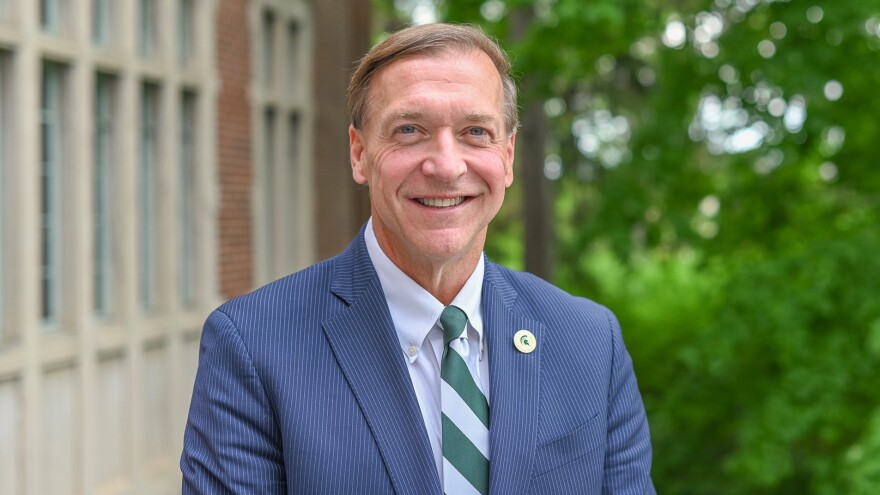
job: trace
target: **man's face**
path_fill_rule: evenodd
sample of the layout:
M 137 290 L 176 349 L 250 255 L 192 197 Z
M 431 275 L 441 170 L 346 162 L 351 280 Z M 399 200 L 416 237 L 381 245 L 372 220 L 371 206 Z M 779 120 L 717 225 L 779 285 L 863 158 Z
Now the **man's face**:
M 388 256 L 406 272 L 411 263 L 421 264 L 476 259 L 483 248 L 488 224 L 501 208 L 506 188 L 512 184 L 515 134 L 505 129 L 502 108 L 503 95 L 500 77 L 489 57 L 480 51 L 454 52 L 412 56 L 393 62 L 379 71 L 371 81 L 366 116 L 360 130 L 350 127 L 350 150 L 354 180 L 360 184 L 369 184 L 373 226 L 380 244 Z

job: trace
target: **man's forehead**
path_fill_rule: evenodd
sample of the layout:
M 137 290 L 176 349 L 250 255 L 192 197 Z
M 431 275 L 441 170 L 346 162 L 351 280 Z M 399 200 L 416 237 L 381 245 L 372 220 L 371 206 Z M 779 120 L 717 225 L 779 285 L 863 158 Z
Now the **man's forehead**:
M 416 94 L 409 98 L 411 101 L 396 99 L 400 95 L 395 85 L 399 81 L 400 73 L 396 71 L 404 65 L 442 63 L 454 61 L 456 68 L 461 68 L 463 72 L 468 72 L 468 66 L 473 67 L 474 74 L 479 69 L 488 69 L 492 71 L 497 86 L 499 101 L 503 91 L 501 77 L 488 55 L 478 49 L 460 48 L 453 47 L 440 50 L 407 55 L 388 64 L 375 73 L 368 91 L 367 114 L 379 109 L 383 121 L 409 120 L 427 117 L 419 100 L 421 95 Z M 460 118 L 476 123 L 485 123 L 498 120 L 498 116 L 493 114 L 502 110 L 498 108 L 471 108 L 464 111 Z M 436 73 L 430 76 L 412 67 L 413 72 L 407 72 L 402 76 L 410 78 L 417 83 L 436 78 Z M 378 100 L 395 99 L 393 108 L 369 108 Z M 486 78 L 481 78 L 470 85 L 475 87 L 485 85 Z M 483 99 L 480 103 L 490 103 Z
M 407 65 L 411 66 L 423 64 L 426 66 L 454 62 L 454 67 L 464 72 L 470 70 L 475 71 L 485 69 L 489 71 L 494 75 L 493 79 L 500 85 L 501 77 L 494 63 L 488 54 L 478 49 L 470 48 L 449 47 L 435 50 L 420 52 L 403 56 L 388 63 L 376 71 L 373 76 L 370 85 L 371 89 L 383 83 L 390 82 L 388 74 L 399 70 L 402 66 Z M 416 72 L 411 74 L 418 78 L 422 73 Z

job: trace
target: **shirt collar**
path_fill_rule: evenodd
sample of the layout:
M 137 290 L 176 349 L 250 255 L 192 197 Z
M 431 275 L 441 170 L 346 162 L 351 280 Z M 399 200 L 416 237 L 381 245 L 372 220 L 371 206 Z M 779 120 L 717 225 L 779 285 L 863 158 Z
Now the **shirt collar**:
M 420 350 L 425 339 L 438 320 L 444 305 L 426 290 L 408 276 L 390 260 L 379 245 L 373 229 L 371 217 L 365 230 L 365 241 L 368 253 L 379 278 L 402 349 L 411 363 L 417 357 L 417 353 L 410 352 L 410 347 Z M 485 266 L 484 257 L 480 256 L 477 266 L 451 304 L 459 307 L 467 315 L 470 326 L 478 335 L 481 353 L 483 348 L 483 324 L 481 314 L 481 295 Z

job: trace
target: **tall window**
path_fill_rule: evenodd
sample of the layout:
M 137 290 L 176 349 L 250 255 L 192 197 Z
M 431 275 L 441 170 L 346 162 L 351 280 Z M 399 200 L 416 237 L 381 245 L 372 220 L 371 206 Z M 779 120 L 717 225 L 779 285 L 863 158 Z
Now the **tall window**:
M 32 484 L 46 493 L 114 493 L 119 492 L 174 493 L 175 467 L 163 461 L 181 450 L 173 419 L 183 413 L 196 369 L 200 327 L 197 318 L 221 287 L 213 271 L 220 253 L 217 216 L 200 209 L 203 198 L 215 199 L 225 173 L 212 163 L 241 147 L 218 148 L 216 126 L 206 118 L 213 116 L 223 74 L 240 69 L 256 78 L 249 56 L 222 68 L 211 58 L 199 57 L 238 35 L 247 46 L 260 44 L 248 21 L 259 23 L 261 9 L 218 30 L 213 18 L 219 0 L 0 0 L 0 495 L 29 492 Z M 188 16 L 182 53 L 192 53 L 184 65 L 177 60 L 178 13 Z M 257 125 L 243 99 L 238 114 L 229 117 L 235 126 Z M 83 432 L 83 419 L 97 427 Z M 257 169 L 258 162 L 233 161 Z M 255 157 L 261 143 L 251 139 Z M 240 235 L 247 249 L 248 232 Z M 179 271 L 179 249 L 185 268 Z
M 4 315 L 5 303 L 4 299 L 5 295 L 6 277 L 4 270 L 5 264 L 4 239 L 5 234 L 4 230 L 6 220 L 5 215 L 7 210 L 6 199 L 6 189 L 8 182 L 6 175 L 6 117 L 9 111 L 6 107 L 7 102 L 6 87 L 6 57 L 4 52 L 0 51 L 0 343 L 2 343 L 4 336 L 5 320 Z M 1 5 L 3 0 L 0 0 Z
M 195 27 L 194 0 L 179 0 L 178 9 L 179 7 L 178 24 L 178 45 L 177 49 L 178 57 L 178 61 L 183 65 L 187 64 L 192 58 L 194 54 L 195 42 Z
M 146 312 L 153 311 L 155 303 L 156 263 L 155 257 L 156 209 L 156 190 L 158 143 L 157 131 L 159 88 L 155 84 L 143 83 L 141 88 L 140 117 L 138 193 L 139 201 L 139 287 L 141 308 Z
M 264 235 L 265 249 L 265 273 L 273 273 L 276 256 L 276 247 L 277 231 L 274 227 L 276 223 L 276 163 L 276 111 L 270 108 L 265 110 L 263 116 L 262 185 L 263 216 L 268 227 Z
M 301 192 L 307 191 L 302 184 L 303 136 L 303 123 L 309 119 L 308 83 L 307 72 L 303 66 L 308 60 L 307 17 L 304 2 L 269 0 L 254 0 L 255 29 L 260 30 L 253 45 L 253 70 L 257 83 L 253 85 L 254 120 L 258 177 L 254 184 L 259 203 L 255 209 L 255 241 L 257 276 L 258 283 L 267 282 L 298 268 L 303 259 L 301 230 L 307 224 L 310 211 Z
M 95 44 L 99 46 L 105 46 L 110 44 L 113 34 L 113 15 L 116 2 L 112 0 L 93 0 L 92 7 L 92 39 Z
M 93 244 L 94 271 L 93 278 L 93 292 L 94 310 L 98 316 L 107 316 L 112 306 L 112 278 L 113 272 L 111 246 L 111 240 L 114 233 L 112 227 L 112 183 L 115 152 L 114 119 L 116 81 L 113 76 L 98 73 L 95 82 L 93 119 L 94 125 L 93 140 L 93 209 L 94 221 Z
M 56 34 L 62 31 L 64 19 L 67 13 L 67 9 L 69 0 L 39 0 L 40 4 L 40 25 L 42 30 L 49 33 Z
M 297 89 L 303 76 L 300 66 L 302 53 L 300 49 L 301 45 L 300 39 L 301 35 L 301 30 L 298 23 L 292 22 L 288 24 L 287 35 L 287 50 L 284 56 L 284 61 L 286 65 L 285 76 L 285 91 L 293 92 Z
M 263 14 L 261 22 L 262 28 L 260 35 L 261 44 L 260 57 L 258 61 L 260 65 L 260 75 L 263 88 L 270 89 L 274 87 L 275 71 L 275 56 L 276 52 L 275 35 L 275 27 L 276 23 L 274 11 L 266 10 Z
M 177 271 L 179 279 L 179 292 L 182 304 L 187 307 L 194 303 L 194 230 L 196 225 L 194 193 L 195 185 L 196 151 L 196 120 L 197 98 L 195 93 L 191 91 L 184 91 L 181 98 L 180 169 L 180 233 L 179 266 Z
M 287 149 L 285 154 L 286 164 L 287 184 L 285 189 L 291 192 L 291 196 L 296 197 L 294 192 L 300 189 L 301 155 L 300 117 L 298 113 L 290 113 L 288 120 L 288 137 L 286 145 Z M 298 255 L 300 222 L 298 221 L 299 216 L 295 214 L 289 214 L 285 222 L 287 233 L 287 242 L 288 246 L 287 257 L 293 259 L 297 259 Z
M 156 0 L 138 0 L 138 14 L 137 19 L 139 23 L 138 28 L 138 47 L 140 55 L 148 58 L 153 56 L 156 50 L 157 32 L 157 25 L 156 18 L 157 14 L 156 7 Z
M 41 96 L 41 171 L 40 200 L 41 240 L 40 244 L 41 264 L 41 315 L 45 323 L 56 323 L 59 315 L 61 284 L 61 250 L 60 187 L 62 170 L 64 121 L 63 100 L 64 66 L 53 62 L 44 61 L 42 67 Z

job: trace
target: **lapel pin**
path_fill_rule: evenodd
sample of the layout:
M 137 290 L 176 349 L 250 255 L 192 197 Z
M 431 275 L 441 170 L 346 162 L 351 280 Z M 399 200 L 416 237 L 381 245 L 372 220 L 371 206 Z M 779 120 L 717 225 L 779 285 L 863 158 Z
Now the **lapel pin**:
M 520 330 L 514 334 L 514 345 L 519 352 L 527 354 L 532 352 L 535 350 L 537 343 L 535 336 L 528 330 Z

